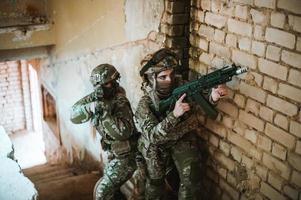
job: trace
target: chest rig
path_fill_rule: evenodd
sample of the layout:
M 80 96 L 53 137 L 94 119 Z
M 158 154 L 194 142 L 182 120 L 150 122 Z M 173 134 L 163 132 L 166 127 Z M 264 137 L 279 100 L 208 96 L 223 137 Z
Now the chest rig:
M 95 109 L 95 113 L 93 121 L 93 123 L 96 129 L 101 136 L 101 143 L 102 147 L 105 151 L 109 151 L 112 152 L 115 157 L 122 157 L 128 155 L 136 150 L 136 142 L 137 140 L 135 132 L 130 134 L 130 137 L 125 139 L 119 140 L 112 137 L 108 129 L 104 127 L 103 122 L 108 119 L 102 116 L 104 116 L 104 112 L 109 112 L 109 115 L 112 116 L 116 117 L 117 110 L 116 109 L 118 102 L 115 98 L 110 101 L 105 100 L 104 104 L 106 105 L 105 111 L 102 107 L 103 103 L 96 102 Z M 117 128 L 122 129 L 122 127 L 117 127 Z M 118 126 L 118 124 L 113 125 Z M 123 117 L 127 117 L 129 116 L 125 116 Z

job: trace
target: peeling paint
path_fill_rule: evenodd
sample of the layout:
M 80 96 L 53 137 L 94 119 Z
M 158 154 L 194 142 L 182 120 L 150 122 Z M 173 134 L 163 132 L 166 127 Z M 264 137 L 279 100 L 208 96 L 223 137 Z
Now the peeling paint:
M 249 199 L 255 199 L 257 194 L 260 187 L 260 183 L 261 179 L 257 176 L 253 170 L 247 170 L 245 166 L 241 165 L 237 165 L 234 171 L 234 175 L 236 179 L 237 185 L 236 187 L 240 192 L 241 193 Z

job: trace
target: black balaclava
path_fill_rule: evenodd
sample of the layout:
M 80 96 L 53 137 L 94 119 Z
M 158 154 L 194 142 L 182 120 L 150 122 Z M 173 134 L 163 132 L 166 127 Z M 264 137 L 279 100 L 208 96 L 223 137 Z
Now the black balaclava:
M 112 87 L 103 87 L 102 85 L 103 93 L 103 97 L 106 99 L 112 99 L 116 93 L 117 91 L 117 89 L 119 85 L 117 81 L 115 80 L 113 81 L 112 82 Z

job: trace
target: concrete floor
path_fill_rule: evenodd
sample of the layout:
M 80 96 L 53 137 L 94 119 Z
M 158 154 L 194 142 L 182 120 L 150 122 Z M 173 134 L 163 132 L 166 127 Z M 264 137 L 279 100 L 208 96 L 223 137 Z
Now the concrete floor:
M 19 164 L 22 169 L 29 168 L 38 165 L 45 164 L 47 161 L 44 153 L 45 149 L 43 140 L 41 135 L 43 134 L 35 132 L 21 131 L 23 132 L 19 132 L 9 135 L 14 147 L 14 154 Z
M 97 172 L 91 172 L 85 171 L 62 165 L 57 165 L 45 164 L 23 170 L 25 176 L 29 178 L 34 184 L 38 192 L 38 199 L 41 200 L 92 200 L 93 196 L 93 189 L 95 184 L 100 177 L 100 174 Z

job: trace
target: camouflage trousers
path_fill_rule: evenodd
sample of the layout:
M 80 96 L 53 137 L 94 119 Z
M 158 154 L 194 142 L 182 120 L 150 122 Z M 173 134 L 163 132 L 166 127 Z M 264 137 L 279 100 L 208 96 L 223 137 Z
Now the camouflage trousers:
M 174 144 L 170 145 L 166 145 L 163 147 L 159 146 L 151 145 L 147 151 L 141 151 L 145 159 L 147 170 L 146 186 L 145 191 L 145 196 L 147 200 L 158 200 L 163 199 L 165 181 L 166 169 L 166 164 L 168 159 L 172 159 L 173 162 L 178 172 L 180 179 L 180 184 L 178 194 L 178 200 L 198 200 L 200 197 L 201 182 L 199 150 L 197 144 L 197 139 L 195 133 L 187 134 L 179 140 Z
M 113 200 L 114 198 L 115 193 L 119 191 L 120 187 L 129 179 L 131 178 L 133 174 L 136 169 L 136 165 L 135 156 L 133 153 L 133 155 L 127 156 L 123 158 L 115 158 L 110 161 L 106 166 L 104 170 L 104 174 L 102 178 L 97 182 L 94 188 L 94 200 Z

